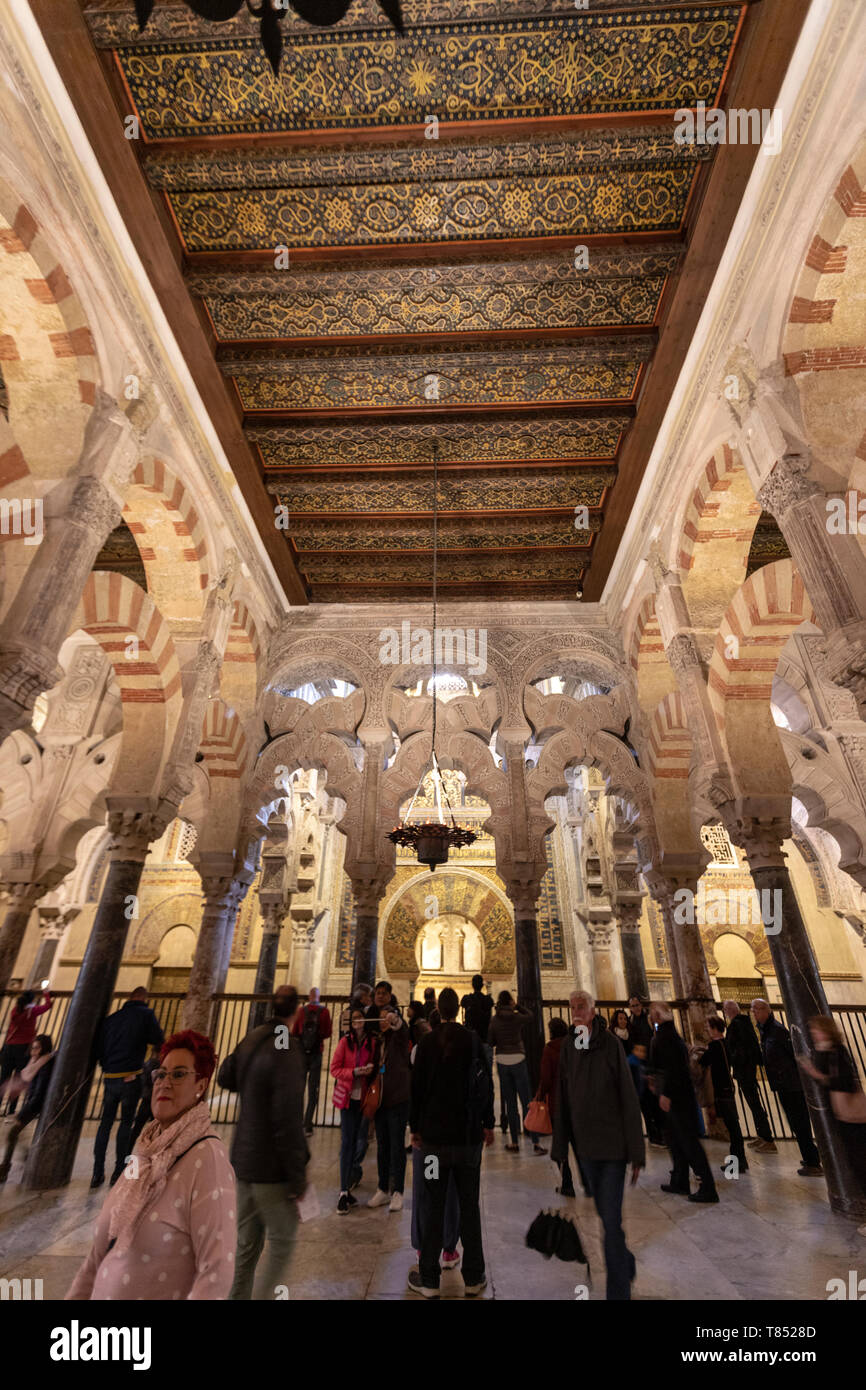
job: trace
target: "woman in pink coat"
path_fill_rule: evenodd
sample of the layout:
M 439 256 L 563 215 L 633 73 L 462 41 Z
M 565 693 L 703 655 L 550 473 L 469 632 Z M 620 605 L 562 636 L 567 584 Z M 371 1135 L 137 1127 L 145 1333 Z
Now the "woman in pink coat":
M 366 1036 L 365 1017 L 360 1008 L 353 1008 L 348 1033 L 340 1039 L 331 1062 L 331 1072 L 335 1079 L 333 1105 L 341 1112 L 340 1193 L 337 1212 L 345 1215 L 356 1202 L 349 1190 L 354 1155 L 363 1115 L 362 1107 L 375 1067 L 377 1043 Z
M 67 1300 L 226 1300 L 233 1282 L 236 1235 L 234 1174 L 221 1141 L 213 1129 L 205 1095 L 217 1060 L 210 1039 L 188 1029 L 164 1041 L 160 1053 L 160 1067 L 153 1075 L 152 1121 L 143 1129 L 123 1173 L 110 1192 L 98 1219 L 93 1246 L 66 1296 Z

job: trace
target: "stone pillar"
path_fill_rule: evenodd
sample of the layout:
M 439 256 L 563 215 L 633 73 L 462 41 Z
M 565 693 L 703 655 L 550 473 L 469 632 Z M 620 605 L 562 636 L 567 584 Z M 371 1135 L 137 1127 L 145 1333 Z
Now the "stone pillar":
M 213 1010 L 213 997 L 218 989 L 221 964 L 225 949 L 225 939 L 230 913 L 236 905 L 235 883 L 230 874 L 207 873 L 204 865 L 199 865 L 203 892 L 202 916 L 183 1014 L 183 1026 L 210 1036 Z M 232 856 L 224 856 L 229 862 L 225 867 L 230 868 Z M 206 868 L 217 868 L 216 864 L 208 864 Z
M 28 979 L 28 987 L 40 988 L 42 979 L 49 978 L 58 946 L 70 921 L 79 913 L 77 908 L 42 907 L 38 909 L 41 938 L 39 949 Z
M 807 1023 L 811 1015 L 828 1015 L 829 1009 L 813 951 L 781 847 L 791 828 L 778 820 L 757 821 L 743 818 L 726 824 L 732 840 L 744 851 L 758 893 L 776 977 L 785 1007 L 794 1050 L 808 1053 L 811 1046 Z M 833 1210 L 861 1221 L 866 1219 L 866 1198 L 851 1166 L 831 1108 L 827 1090 L 804 1073 L 800 1074 L 827 1182 L 829 1201 Z
M 307 921 L 301 922 L 293 921 L 291 925 L 292 935 L 292 953 L 290 965 L 290 977 L 302 998 L 306 996 L 312 986 L 312 954 L 313 944 L 316 933 L 316 923 Z
M 37 902 L 48 891 L 45 883 L 7 883 L 2 890 L 7 902 L 6 910 L 0 929 L 0 989 L 6 989 L 10 978 L 14 976 L 14 968 L 31 914 Z
M 283 902 L 268 902 L 259 905 L 263 921 L 263 932 L 254 988 L 254 994 L 272 995 L 274 991 L 277 966 L 280 933 L 287 914 L 289 905 Z M 267 1001 L 258 1001 L 252 1005 L 250 1016 L 250 1028 L 254 1028 L 264 1021 L 270 1011 Z
M 654 900 L 662 917 L 666 951 L 671 972 L 673 993 L 676 998 L 682 1000 L 685 996 L 685 992 L 682 973 L 680 969 L 676 938 L 673 923 L 673 899 L 664 894 L 657 896 L 653 894 Z
M 682 997 L 688 1005 L 687 1014 L 692 1036 L 698 1039 L 703 1038 L 706 1018 L 716 1012 L 710 977 L 695 908 L 698 878 L 678 874 L 668 881 L 669 887 L 660 904 L 665 918 L 666 934 L 670 923 L 670 932 L 675 945 Z M 691 892 L 691 911 L 680 896 L 684 890 Z
M 63 674 L 56 660 L 97 555 L 111 531 L 121 522 L 120 500 L 137 456 L 138 444 L 129 418 L 102 392 L 86 427 L 79 477 L 57 487 L 45 500 L 45 534 L 24 581 L 12 602 L 0 630 L 0 739 L 29 723 L 36 696 L 56 684 Z
M 219 965 L 215 988 L 217 994 L 225 991 L 232 950 L 240 909 L 252 882 L 253 874 L 247 871 L 233 879 L 232 900 L 226 919 Z
M 826 638 L 827 669 L 831 679 L 853 692 L 862 718 L 866 716 L 866 562 L 857 535 L 845 525 L 832 531 L 828 525 L 827 494 L 811 474 L 812 452 L 806 447 L 779 457 L 757 494 L 760 505 L 776 518 L 813 605 L 817 622 Z
M 506 884 L 508 895 L 514 907 L 515 923 L 515 943 L 518 1002 L 530 1011 L 533 1020 L 526 1025 L 523 1033 L 531 1086 L 534 1092 L 539 1080 L 541 1055 L 545 1042 L 539 944 L 536 911 L 540 879 Z
M 95 1060 L 94 1049 L 100 1025 L 109 1010 L 129 928 L 129 899 L 136 897 L 149 845 L 161 836 L 177 808 L 152 810 L 140 805 L 110 808 L 107 821 L 111 838 L 108 845 L 109 867 L 67 1017 L 47 1096 L 23 1179 L 25 1188 L 41 1190 L 65 1186 L 70 1179 L 88 1100 Z
M 588 922 L 587 931 L 592 949 L 595 986 L 596 999 L 611 1001 L 617 997 L 615 970 L 612 954 L 616 930 L 614 922 Z
M 644 1000 L 650 997 L 640 935 L 640 926 L 642 906 L 641 901 L 615 904 L 628 997 L 636 994 Z
M 379 881 L 359 880 L 352 878 L 352 887 L 356 913 L 356 927 L 352 990 L 360 981 L 375 985 L 376 975 L 379 920 L 379 906 L 384 893 L 384 887 Z

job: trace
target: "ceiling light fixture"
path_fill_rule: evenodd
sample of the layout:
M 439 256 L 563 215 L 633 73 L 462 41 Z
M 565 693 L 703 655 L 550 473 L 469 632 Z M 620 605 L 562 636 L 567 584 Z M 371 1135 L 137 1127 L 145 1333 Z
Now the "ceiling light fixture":
M 426 864 L 432 872 L 436 866 L 448 862 L 449 849 L 469 845 L 478 837 L 475 832 L 457 825 L 436 753 L 438 698 L 437 644 L 436 637 L 438 569 L 438 441 L 433 439 L 433 620 L 432 643 L 433 672 L 430 685 L 433 703 L 431 758 L 425 764 L 414 795 L 403 820 L 387 837 L 397 845 L 413 847 L 419 863 Z M 432 778 L 437 819 L 411 824 L 409 820 L 428 772 Z M 443 807 L 443 796 L 448 809 L 450 824 L 446 819 Z
M 250 0 L 184 0 L 188 7 L 201 18 L 217 23 L 229 21 L 246 5 L 251 15 L 260 20 L 260 34 L 264 50 L 275 76 L 279 73 L 282 50 L 282 37 L 280 22 L 290 8 L 306 22 L 320 28 L 332 27 L 344 19 L 353 0 L 261 0 L 257 6 Z M 378 0 L 379 6 L 395 29 L 402 37 L 405 33 L 401 12 L 400 0 Z M 155 0 L 133 0 L 140 31 L 144 29 L 154 8 Z

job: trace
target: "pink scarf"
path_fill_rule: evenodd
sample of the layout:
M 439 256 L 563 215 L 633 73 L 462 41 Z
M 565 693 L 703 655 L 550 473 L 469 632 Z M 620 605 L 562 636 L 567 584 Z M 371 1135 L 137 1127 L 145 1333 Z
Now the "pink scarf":
M 132 1243 L 138 1225 L 145 1211 L 159 1196 L 165 1187 L 169 1170 L 176 1159 L 199 1140 L 212 1132 L 210 1111 L 206 1103 L 199 1101 L 164 1130 L 156 1119 L 145 1126 L 133 1151 L 137 1164 L 136 1177 L 121 1176 L 111 1194 L 113 1202 L 109 1225 L 109 1237 L 114 1240 L 119 1251 L 127 1250 Z

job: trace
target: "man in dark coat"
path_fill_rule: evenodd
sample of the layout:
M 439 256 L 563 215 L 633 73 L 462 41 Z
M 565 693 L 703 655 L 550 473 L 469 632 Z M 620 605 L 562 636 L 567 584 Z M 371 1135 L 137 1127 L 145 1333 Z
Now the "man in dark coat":
M 629 1052 L 637 1046 L 646 1048 L 644 1056 L 648 1059 L 654 1033 L 647 1011 L 641 999 L 634 994 L 629 1000 L 629 1017 L 628 1022 Z M 644 1117 L 649 1143 L 656 1147 L 665 1147 L 658 1100 L 649 1086 L 645 1086 L 640 1096 L 640 1106 Z
M 303 1126 L 303 1105 L 306 1074 L 300 1040 L 291 1036 L 291 1023 L 298 1006 L 298 995 L 293 986 L 281 986 L 274 995 L 272 1019 L 252 1030 L 220 1068 L 217 1082 L 222 1088 L 240 1093 L 241 1107 L 230 1157 L 237 1177 L 238 1240 L 234 1283 L 229 1298 L 236 1300 L 251 1299 L 256 1267 L 267 1235 L 268 1249 L 257 1298 L 273 1301 L 276 1288 L 287 1285 L 289 1267 L 298 1224 L 296 1201 L 306 1190 L 306 1167 L 309 1157 Z
M 103 1071 L 103 1105 L 100 1123 L 94 1142 L 92 1188 L 98 1188 L 104 1181 L 104 1163 L 111 1130 L 119 1106 L 121 1115 L 116 1142 L 115 1165 L 111 1180 L 112 1185 L 119 1179 L 134 1142 L 133 1129 L 137 1108 L 142 1092 L 142 1069 L 148 1047 L 159 1047 L 164 1040 L 164 1033 L 147 1001 L 148 995 L 145 987 L 137 987 L 120 1009 L 103 1020 L 97 1043 L 97 1055 Z
M 771 1007 L 765 999 L 754 999 L 752 1003 L 752 1012 L 760 1033 L 765 1071 L 771 1088 L 777 1095 L 799 1146 L 802 1162 L 797 1174 L 803 1176 L 824 1176 L 820 1157 L 812 1132 L 808 1108 L 789 1032 L 775 1017 Z
M 575 1150 L 585 1185 L 594 1201 L 603 1225 L 608 1300 L 629 1301 L 636 1267 L 622 1227 L 622 1206 L 627 1165 L 632 1164 L 632 1186 L 646 1161 L 639 1103 L 624 1050 L 616 1036 L 601 1025 L 593 997 L 585 991 L 575 991 L 570 998 L 573 1026 L 560 1051 L 558 1103 L 555 1112 L 551 1158 L 560 1163 L 566 1160 L 569 1141 Z
M 697 1102 L 691 1078 L 688 1053 L 685 1043 L 676 1031 L 672 1011 L 662 1002 L 653 1002 L 650 1008 L 650 1021 L 656 1028 L 650 1054 L 650 1068 L 652 1080 L 666 1127 L 673 1164 L 669 1182 L 661 1185 L 663 1191 L 687 1196 L 694 1203 L 717 1203 L 719 1199 L 711 1169 L 699 1137 Z M 689 1168 L 694 1171 L 700 1185 L 697 1192 L 690 1193 Z
M 726 1045 L 731 1071 L 743 1098 L 752 1113 L 757 1137 L 748 1143 L 758 1152 L 777 1153 L 768 1116 L 763 1104 L 758 1086 L 757 1071 L 762 1064 L 762 1054 L 760 1042 L 747 1012 L 743 1012 L 736 1001 L 728 1000 L 723 1002 L 723 1010 L 727 1023 Z

